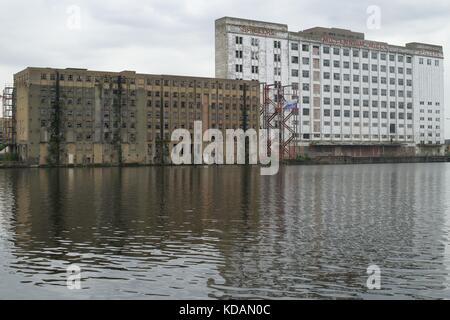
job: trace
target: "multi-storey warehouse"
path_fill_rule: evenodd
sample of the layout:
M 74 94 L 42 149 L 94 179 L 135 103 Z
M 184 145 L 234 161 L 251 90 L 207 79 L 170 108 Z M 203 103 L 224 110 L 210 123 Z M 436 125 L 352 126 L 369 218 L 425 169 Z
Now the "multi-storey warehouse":
M 170 141 L 172 131 L 177 128 L 184 128 L 192 131 L 195 120 L 202 120 L 203 128 L 230 129 L 259 127 L 259 82 L 249 81 L 163 75 L 138 74 L 133 71 L 113 72 L 104 72 L 79 69 L 28 68 L 14 75 L 14 83 L 16 95 L 16 135 L 17 151 L 21 160 L 34 164 L 119 164 L 123 163 L 150 164 L 170 161 L 169 153 L 175 142 Z
M 311 149 L 326 146 L 341 150 L 346 145 L 351 152 L 361 152 L 361 146 L 368 146 L 369 153 L 378 154 L 386 147 L 394 145 L 416 151 L 431 150 L 441 153 L 444 142 L 444 104 L 443 51 L 441 46 L 418 43 L 408 43 L 403 47 L 364 39 L 364 34 L 341 29 L 318 27 L 297 32 L 289 32 L 287 25 L 226 17 L 215 20 L 216 77 L 232 79 L 258 80 L 262 83 L 290 86 L 292 97 L 299 101 L 298 118 L 289 123 L 295 130 L 295 145 Z

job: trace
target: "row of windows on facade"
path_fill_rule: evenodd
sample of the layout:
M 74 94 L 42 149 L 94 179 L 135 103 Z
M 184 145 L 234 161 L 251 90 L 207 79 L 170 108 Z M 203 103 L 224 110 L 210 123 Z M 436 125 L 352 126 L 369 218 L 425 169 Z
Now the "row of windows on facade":
M 103 128 L 106 129 L 114 128 L 117 129 L 120 127 L 123 129 L 129 128 L 132 129 L 136 129 L 136 122 L 129 122 L 129 124 L 124 121 L 119 122 L 117 121 L 109 121 L 108 119 L 104 119 L 108 121 L 103 121 Z M 210 117 L 211 121 L 243 121 L 245 116 L 241 115 L 239 116 L 235 114 L 230 115 L 228 114 L 211 114 Z M 74 123 L 70 121 L 65 121 L 65 126 L 69 129 L 75 128 L 80 129 L 84 128 L 93 129 L 93 122 L 88 120 L 83 122 L 76 122 L 74 127 Z M 201 115 L 199 114 L 195 115 L 190 113 L 188 119 L 185 114 L 180 116 L 180 121 L 182 122 L 184 118 L 186 123 L 193 120 L 201 120 Z M 148 116 L 147 128 L 150 129 L 152 128 L 152 120 L 159 120 L 160 116 L 159 114 L 156 114 L 154 119 L 151 113 Z M 166 113 L 164 115 L 164 122 L 166 123 L 166 127 L 168 127 L 168 120 L 171 119 L 174 126 L 178 126 L 178 122 L 176 121 Z M 247 121 L 257 123 L 257 116 L 258 115 L 255 114 L 247 116 Z M 47 127 L 51 123 L 46 120 L 41 120 L 41 127 Z M 159 121 L 156 121 L 156 128 L 159 128 Z M 184 127 L 184 124 L 181 125 Z
M 351 127 L 349 126 L 357 127 L 361 127 L 361 123 L 359 122 L 352 122 L 354 123 L 347 122 L 333 121 L 335 122 L 327 121 L 323 121 L 323 129 L 328 131 L 333 123 L 334 129 L 339 129 L 339 127 Z M 379 122 L 371 122 L 371 126 L 369 122 L 363 122 L 362 127 L 365 128 L 371 127 L 374 128 L 387 128 L 389 124 L 386 122 L 379 123 Z M 311 126 L 311 122 L 307 120 L 302 122 L 303 127 L 307 127 Z M 406 127 L 410 132 L 413 128 L 413 124 L 407 124 Z M 400 123 L 398 126 L 399 129 L 405 129 L 405 124 Z M 429 124 L 428 129 L 433 130 L 433 126 Z M 435 126 L 436 130 L 440 130 L 440 126 Z M 420 126 L 422 130 L 426 126 Z M 298 123 L 293 123 L 293 125 L 298 125 Z M 307 130 L 307 128 L 303 128 L 303 130 Z M 439 131 L 437 134 L 440 135 Z M 320 125 L 320 122 L 317 124 Z
M 59 74 L 59 81 L 75 81 L 80 82 L 84 81 L 89 82 L 95 81 L 98 84 L 101 80 L 106 83 L 119 83 L 119 76 L 115 77 L 110 77 L 106 76 L 102 77 L 98 76 L 83 75 L 63 74 Z M 45 73 L 41 73 L 41 80 L 47 80 L 56 81 L 56 73 L 51 73 L 49 74 Z M 135 79 L 131 78 L 127 80 L 125 77 L 121 77 L 121 83 L 135 84 Z
M 333 105 L 338 106 L 340 106 L 342 101 L 344 106 L 350 106 L 351 102 L 353 102 L 353 106 L 357 107 L 361 106 L 361 100 L 359 99 L 353 99 L 353 101 L 350 99 L 333 98 Z M 374 108 L 378 108 L 379 106 L 382 108 L 387 108 L 387 101 L 383 101 L 379 102 L 378 100 L 372 100 L 371 106 Z M 390 101 L 390 108 L 395 108 L 396 104 L 399 109 L 403 109 L 405 105 L 404 102 L 398 102 L 398 104 L 397 105 L 394 101 Z M 326 105 L 331 105 L 331 98 L 327 97 L 323 97 L 323 104 Z M 362 106 L 365 107 L 369 107 L 369 100 L 362 100 Z M 310 102 L 309 97 L 304 100 L 303 101 L 304 104 L 309 104 L 309 101 Z M 412 103 L 407 103 L 407 109 L 412 109 Z
M 333 67 L 338 68 L 342 67 L 345 69 L 350 69 L 350 61 L 333 60 Z M 369 64 L 365 63 L 353 62 L 352 65 L 354 70 L 359 70 L 361 65 L 363 71 L 369 71 Z M 380 65 L 376 64 L 371 64 L 371 71 L 376 72 L 379 70 L 382 72 L 387 72 L 387 65 L 383 64 Z M 320 68 L 320 59 L 316 58 L 313 58 L 313 68 Z M 307 57 L 302 57 L 302 64 L 308 66 L 310 65 L 311 58 Z M 275 63 L 281 63 L 281 54 L 274 54 L 273 59 Z M 299 64 L 299 56 L 291 56 L 291 64 Z M 259 56 L 258 52 L 251 52 L 251 59 L 256 61 L 259 60 Z M 323 67 L 331 67 L 330 59 L 323 59 Z M 236 50 L 236 58 L 242 58 L 243 54 L 242 50 Z M 396 67 L 394 66 L 389 66 L 389 73 L 395 73 Z M 398 67 L 398 73 L 403 74 L 404 67 Z M 412 68 L 406 68 L 406 74 L 412 74 Z M 435 60 L 435 65 L 438 66 L 439 64 L 439 60 Z M 431 64 L 431 59 L 428 59 L 429 64 Z M 423 57 L 418 61 L 423 61 Z
M 291 76 L 294 77 L 298 77 L 299 75 L 299 70 L 297 69 L 291 69 Z M 302 70 L 302 77 L 307 78 L 309 78 L 310 71 L 308 70 Z M 274 74 L 277 75 L 281 75 L 281 68 L 279 67 L 275 67 L 274 70 Z M 340 78 L 340 74 L 339 72 L 335 72 L 333 73 L 334 79 L 339 80 Z M 330 72 L 324 72 L 324 78 L 329 80 L 330 76 Z M 398 75 L 402 75 L 405 73 L 404 72 L 403 68 L 399 68 L 397 74 Z M 358 80 L 353 80 L 355 81 L 359 81 L 359 75 L 360 74 L 353 74 L 353 78 Z M 412 75 L 412 71 L 411 69 L 407 69 L 407 75 Z M 347 75 L 348 81 L 350 78 L 350 74 L 346 74 L 344 74 L 344 79 L 345 81 L 345 76 Z M 364 79 L 366 79 L 364 77 L 368 77 L 368 75 L 363 75 L 363 80 Z M 389 73 L 394 73 L 395 75 L 395 73 L 394 69 Z M 386 79 L 386 77 L 380 77 L 380 79 Z M 386 83 L 386 80 L 384 80 L 384 83 Z M 375 77 L 377 76 L 372 76 Z
M 323 46 L 322 49 L 323 54 L 330 54 L 331 52 L 335 55 L 340 55 L 342 49 L 342 56 L 350 56 L 350 51 L 353 57 L 360 57 L 360 51 L 362 58 L 369 58 L 369 50 L 362 50 L 354 48 L 343 48 L 337 47 Z M 371 59 L 378 59 L 378 58 L 382 61 L 386 61 L 387 59 L 392 62 L 396 60 L 395 58 L 396 54 L 389 54 L 381 52 L 375 51 L 371 51 L 370 54 Z M 397 54 L 397 61 L 401 62 L 412 63 L 412 57 L 401 54 Z M 292 51 L 299 51 L 299 44 L 295 42 L 291 42 L 290 45 Z M 307 44 L 302 44 L 301 48 L 303 52 L 310 52 L 311 45 Z M 276 49 L 281 49 L 281 41 L 277 40 L 273 40 L 273 47 Z M 251 46 L 259 47 L 259 39 L 255 38 L 251 38 Z M 316 45 L 313 45 L 313 54 L 319 55 L 320 51 L 320 46 Z M 236 44 L 243 44 L 243 38 L 240 36 L 235 36 Z M 431 65 L 432 59 L 427 59 L 427 64 Z M 435 65 L 438 66 L 439 64 L 439 60 L 435 59 Z M 423 64 L 423 58 L 420 58 L 418 63 Z
M 396 73 L 391 67 L 390 73 L 396 74 L 398 77 L 404 74 L 404 68 L 399 67 Z M 282 72 L 282 68 L 280 67 L 274 66 L 273 70 L 275 76 L 281 76 Z M 235 64 L 235 73 L 243 73 L 243 64 Z M 259 66 L 251 66 L 251 74 L 259 74 Z M 291 77 L 299 77 L 299 69 L 291 69 Z M 302 70 L 302 78 L 310 78 L 310 70 Z M 340 80 L 341 78 L 339 72 L 333 72 L 333 80 Z M 320 81 L 319 77 L 320 73 L 319 71 L 314 71 L 314 81 Z M 330 79 L 331 73 L 329 72 L 323 72 L 323 79 Z M 343 74 L 343 81 L 350 81 L 350 74 Z M 359 81 L 360 75 L 358 74 L 353 74 L 353 81 Z M 363 82 L 368 82 L 369 75 L 362 75 Z M 412 69 L 407 68 L 406 73 L 408 75 L 412 75 Z M 383 82 L 381 83 L 386 83 L 386 77 L 379 77 Z M 367 81 L 364 81 L 365 78 Z
M 82 98 L 72 99 L 60 99 L 60 103 L 67 105 L 83 105 L 92 106 L 92 100 L 90 99 L 83 100 Z M 136 106 L 136 100 L 132 99 L 130 100 L 122 99 L 122 105 Z M 103 106 L 109 106 L 113 104 L 117 104 L 117 99 L 104 99 Z M 56 99 L 41 98 L 41 104 L 45 105 L 47 102 L 54 103 L 56 102 Z M 181 108 L 185 108 L 186 104 L 186 101 L 180 101 Z M 248 96 L 249 100 L 257 101 L 258 100 L 257 96 L 252 98 Z M 147 106 L 152 106 L 152 100 L 147 100 Z M 173 105 L 174 107 L 178 107 L 178 102 L 174 100 Z M 219 95 L 219 100 L 223 99 L 223 95 Z M 189 107 L 191 108 L 193 104 L 192 102 L 189 102 Z M 164 104 L 166 105 L 170 102 L 164 100 Z M 214 100 L 216 99 L 216 95 L 213 95 L 212 99 Z M 241 95 L 240 100 L 242 101 L 245 99 Z M 155 100 L 156 104 L 159 105 L 159 100 Z M 197 102 L 198 107 L 200 106 L 200 102 Z M 228 98 L 230 97 L 225 97 Z M 235 98 L 237 97 L 232 97 Z
M 343 74 L 342 81 L 348 81 L 353 80 L 353 82 L 360 82 L 361 79 L 363 83 L 369 83 L 369 79 L 371 79 L 371 82 L 375 84 L 387 84 L 387 77 L 383 77 L 373 76 L 370 77 L 366 75 L 361 76 L 357 74 L 353 74 L 352 77 L 348 74 Z M 397 84 L 403 86 L 405 82 L 405 78 L 401 78 L 389 77 L 389 85 L 396 85 L 396 79 L 398 83 Z M 323 80 L 331 80 L 331 72 L 323 72 Z M 314 71 L 313 76 L 313 81 L 320 81 L 320 73 Z M 333 73 L 333 80 L 341 80 L 341 73 Z M 303 78 L 310 78 L 310 74 L 309 71 L 303 70 L 302 75 Z M 298 70 L 292 70 L 292 77 L 298 77 Z M 406 86 L 412 86 L 412 79 L 406 79 Z
M 403 119 L 412 120 L 413 118 L 413 113 L 406 113 L 406 119 L 404 112 L 385 112 L 371 111 L 373 112 L 365 111 L 353 110 L 353 118 L 360 118 L 362 115 L 362 118 L 383 119 L 388 119 L 388 113 L 389 115 L 389 119 L 398 119 L 405 120 Z M 350 118 L 352 114 L 351 110 L 333 110 L 333 114 L 331 111 L 330 109 L 323 109 L 323 117 L 331 117 L 332 113 L 335 118 L 336 117 L 340 117 L 342 116 L 346 118 Z M 310 116 L 310 109 L 306 108 L 303 108 L 302 111 L 303 116 Z
M 396 73 L 403 74 L 405 69 L 404 67 L 389 66 L 385 65 L 371 64 L 370 71 L 375 72 L 387 72 L 388 69 L 390 73 Z M 333 68 L 340 68 L 341 66 L 345 69 L 350 69 L 350 61 L 345 61 L 333 60 Z M 352 62 L 352 70 L 360 70 L 360 66 L 363 71 L 369 71 L 369 65 L 370 64 L 366 63 Z M 323 59 L 323 67 L 331 67 L 331 60 L 327 59 Z M 299 58 L 294 56 L 290 58 L 292 64 L 299 64 Z M 310 65 L 310 58 L 302 58 L 302 65 Z M 313 63 L 315 66 L 315 68 L 319 68 L 319 64 L 320 60 L 318 59 L 313 59 Z M 406 74 L 412 74 L 412 68 L 406 68 Z
M 396 117 L 396 112 L 390 112 L 388 117 L 388 112 L 382 112 L 372 111 L 372 119 L 380 119 L 379 115 L 382 119 L 386 119 L 397 120 L 395 119 L 404 120 L 412 120 L 413 118 L 412 113 L 406 113 L 406 119 L 405 117 L 405 113 L 399 112 Z M 339 117 L 343 116 L 349 118 L 351 114 L 351 110 L 344 110 L 342 113 L 341 110 L 333 110 L 333 117 Z M 324 109 L 323 113 L 324 117 L 331 117 L 331 109 Z M 361 113 L 357 110 L 353 110 L 353 118 L 361 118 Z M 429 123 L 434 121 L 439 123 L 441 118 L 436 118 L 428 117 L 427 120 Z M 370 112 L 368 111 L 363 111 L 362 115 L 364 119 L 365 118 L 369 118 Z M 309 116 L 309 109 L 302 115 Z M 420 117 L 419 120 L 422 121 L 426 121 L 424 117 Z M 436 129 L 441 129 L 437 125 Z
M 218 82 L 198 81 L 161 80 L 157 79 L 147 79 L 146 82 L 147 85 L 154 85 L 158 86 L 162 84 L 165 86 L 182 87 L 187 87 L 194 88 L 192 87 L 203 88 L 233 90 L 244 90 L 244 84 L 234 84 Z M 75 76 L 73 75 L 67 75 L 67 81 L 73 81 L 75 80 L 80 82 L 84 80 L 87 82 L 91 82 L 93 78 L 95 82 L 100 82 L 101 78 L 105 82 L 119 83 L 118 82 L 117 78 L 104 77 L 92 77 L 88 75 L 84 76 L 80 75 Z M 57 79 L 55 73 L 48 74 L 46 73 L 41 73 L 41 80 L 46 80 L 48 79 L 53 80 Z M 247 89 L 256 91 L 258 87 L 256 86 L 251 86 L 247 85 Z M 64 81 L 66 78 L 65 74 L 60 74 L 60 80 Z M 135 84 L 135 79 L 129 79 L 129 84 Z
M 302 134 L 298 133 L 293 133 L 296 138 L 302 137 L 305 140 L 310 140 L 312 136 L 316 139 L 324 138 L 325 139 L 332 139 L 330 138 L 339 139 L 346 139 L 361 140 L 359 139 L 367 140 L 371 139 L 378 140 L 380 139 L 387 140 L 389 139 L 394 140 L 398 139 L 401 140 L 407 139 L 412 141 L 413 135 L 379 135 L 375 134 L 371 135 L 365 134 L 366 135 L 355 134 L 349 135 L 351 134 L 312 134 L 306 133 Z M 106 132 L 103 136 L 105 142 L 110 142 L 119 140 L 121 138 L 119 134 L 115 133 L 113 134 Z M 92 134 L 86 134 L 83 138 L 83 134 L 76 134 L 76 141 L 92 141 Z M 133 134 L 129 134 L 129 142 L 133 143 L 136 142 L 136 136 Z M 147 141 L 153 141 L 153 134 L 148 133 L 147 137 Z M 219 125 L 213 124 L 212 127 L 214 128 L 225 129 L 223 125 Z M 165 133 L 164 135 L 166 140 L 170 139 L 170 133 Z M 158 140 L 160 137 L 160 133 L 156 132 L 154 137 Z M 433 138 L 433 133 L 428 133 L 427 136 L 429 139 Z M 425 140 L 421 140 L 420 143 L 425 145 L 426 141 Z M 420 136 L 425 138 L 425 133 L 421 133 Z M 440 133 L 436 133 L 435 137 L 440 137 Z M 121 142 L 127 142 L 123 137 Z M 435 143 L 439 144 L 441 143 L 438 139 Z M 148 147 L 150 151 L 153 147 L 149 145 Z M 432 141 L 427 141 L 428 144 L 432 144 Z M 193 129 L 192 124 L 188 129 Z M 237 129 L 237 126 L 233 126 L 233 129 Z M 243 128 L 242 124 L 239 128 Z
M 333 80 L 341 81 L 339 80 L 348 81 L 353 80 L 353 82 L 360 82 L 361 79 L 363 83 L 369 83 L 369 75 L 364 75 L 360 76 L 359 74 L 354 74 L 352 75 L 344 73 L 341 78 L 341 73 L 333 73 Z M 371 78 L 373 83 L 387 84 L 387 78 L 385 77 L 372 76 Z M 323 72 L 323 80 L 331 80 L 331 72 Z M 313 72 L 313 81 L 320 81 L 320 72 Z M 310 78 L 310 72 L 306 70 L 302 70 L 302 78 Z M 390 77 L 389 80 L 391 85 L 395 85 L 395 78 Z M 281 75 L 281 69 L 278 73 L 278 75 Z M 411 81 L 406 83 L 412 83 L 411 79 L 407 79 Z M 298 77 L 298 73 L 297 74 Z
M 330 122 L 324 122 L 324 127 L 322 128 L 326 131 L 330 131 L 337 132 L 347 131 L 345 129 L 350 126 L 350 122 L 344 122 L 342 126 L 340 122 L 333 122 L 334 128 L 333 125 L 332 127 Z M 367 128 L 371 127 L 373 132 L 374 131 L 387 131 L 386 129 L 389 127 L 387 123 L 382 123 L 381 125 L 381 129 L 378 124 L 379 123 L 372 123 L 372 126 L 369 125 L 369 123 L 365 123 L 361 126 L 359 122 L 353 124 L 353 127 L 360 128 L 360 127 Z M 304 121 L 304 127 L 302 131 L 305 132 L 311 131 L 306 128 L 310 126 L 310 125 L 309 121 Z M 412 125 L 410 128 L 408 125 L 408 129 L 406 133 L 412 133 Z M 399 125 L 398 128 L 404 130 L 404 125 Z M 391 133 L 395 133 L 394 129 Z M 313 130 L 316 131 L 318 130 Z
M 165 91 L 163 96 L 167 98 L 171 97 L 176 98 L 180 98 L 184 99 L 185 98 L 194 99 L 194 95 L 197 99 L 201 99 L 201 94 L 199 93 L 195 94 L 191 92 L 186 95 L 186 93 L 184 93 L 172 92 L 172 96 L 169 92 Z M 239 95 L 233 94 L 232 95 L 228 94 L 222 95 L 224 94 L 210 94 L 211 98 L 212 99 L 216 99 L 231 98 L 235 99 L 238 98 L 241 100 L 245 99 L 243 94 Z M 147 91 L 147 96 L 150 97 L 160 97 L 160 91 Z M 256 95 L 251 96 L 248 92 L 245 96 L 248 99 L 257 99 Z
M 208 107 L 213 110 L 231 110 L 235 111 L 238 110 L 237 104 L 218 104 L 216 107 L 216 103 L 213 103 Z M 254 105 L 256 104 L 251 105 L 247 104 L 247 108 L 246 109 L 250 112 L 257 112 L 259 109 L 259 105 Z M 54 111 L 45 107 L 40 109 L 41 116 L 42 115 L 50 114 Z M 134 117 L 135 112 L 130 110 L 131 111 L 122 110 L 122 115 L 125 116 L 129 114 Z M 72 109 L 65 110 L 65 115 L 70 116 L 74 116 L 74 110 Z M 86 110 L 85 114 L 88 118 L 92 116 L 91 110 Z M 158 108 L 161 106 L 160 101 L 155 101 L 154 106 Z M 147 100 L 147 107 L 152 107 L 153 105 L 151 100 Z M 178 108 L 178 103 L 173 101 L 172 107 L 176 109 Z M 170 105 L 168 101 L 165 101 L 164 106 L 165 108 L 169 108 Z M 185 102 L 181 102 L 181 109 L 184 109 L 186 106 Z M 197 103 L 196 107 L 197 111 L 201 109 L 201 104 Z M 82 113 L 79 109 L 75 114 L 78 116 L 82 116 Z M 239 110 L 242 111 L 244 110 L 243 104 L 239 104 Z M 193 109 L 193 103 L 189 103 L 189 109 Z M 110 105 L 105 105 L 106 108 Z
M 316 139 L 324 138 L 325 139 L 332 139 L 332 138 L 340 140 L 343 139 L 364 140 L 368 140 L 372 139 L 375 140 L 379 140 L 380 138 L 383 140 L 405 140 L 405 136 L 407 140 L 412 140 L 414 136 L 410 135 L 397 135 L 399 136 L 391 135 L 368 135 L 352 134 L 354 135 L 346 134 L 322 134 L 324 135 L 318 134 L 302 134 L 301 137 L 305 140 L 310 140 L 312 136 Z M 301 134 L 296 134 L 297 138 Z
M 360 94 L 361 92 L 365 95 L 369 95 L 369 87 L 349 86 L 333 85 L 333 93 L 340 93 L 342 92 L 346 94 L 351 94 L 351 88 L 353 88 L 353 94 Z M 313 90 L 313 94 L 321 94 L 321 84 L 313 84 L 312 86 Z M 310 92 L 311 88 L 310 83 L 302 83 L 302 91 Z M 291 87 L 294 92 L 299 90 L 299 82 L 292 82 Z M 325 84 L 323 87 L 323 92 L 327 93 L 331 93 L 331 85 Z M 404 79 L 398 79 L 398 83 L 399 87 L 404 85 Z M 387 89 L 380 89 L 383 96 L 387 94 Z M 407 80 L 406 85 L 408 86 L 412 86 L 412 81 Z M 372 93 L 378 93 L 378 88 L 372 88 Z M 395 86 L 395 79 L 391 79 L 390 84 Z M 373 78 L 373 83 L 378 83 Z
M 383 89 L 379 90 L 378 88 L 372 88 L 372 95 L 376 96 L 380 95 L 382 97 L 387 97 L 387 89 Z M 343 87 L 344 90 L 340 91 L 342 87 L 338 86 L 334 86 L 333 93 L 339 93 L 343 92 L 345 94 L 350 94 L 350 87 Z M 353 87 L 353 94 L 357 95 L 361 94 L 360 87 Z M 323 93 L 331 93 L 330 86 L 328 85 L 324 85 Z M 366 88 L 362 88 L 362 95 L 369 95 L 369 88 L 365 87 Z M 396 97 L 396 92 L 398 91 L 393 90 L 389 90 L 389 97 Z M 404 91 L 399 89 L 397 97 L 404 98 Z M 314 87 L 313 94 L 320 94 L 320 89 Z M 412 98 L 412 91 L 407 91 L 407 98 Z M 293 94 L 293 99 L 298 99 L 298 95 Z M 302 95 L 305 97 L 309 100 L 308 96 Z M 309 91 L 309 89 L 306 90 Z
M 388 90 L 384 89 L 372 88 L 371 92 L 374 97 L 379 95 L 383 97 L 387 97 Z M 389 96 L 392 97 L 405 98 L 405 90 L 389 90 Z M 324 85 L 323 93 L 331 93 L 330 85 Z M 351 94 L 350 87 L 344 86 L 342 92 L 345 94 Z M 363 86 L 362 91 L 362 95 L 369 95 L 369 88 Z M 341 88 L 343 87 L 338 86 L 334 86 L 333 93 L 341 93 Z M 360 87 L 353 87 L 353 94 L 361 94 Z M 412 98 L 412 91 L 407 90 L 406 93 L 406 98 Z M 320 88 L 313 88 L 313 94 L 320 94 Z M 294 91 L 293 99 L 298 99 L 298 94 L 297 96 Z M 309 88 L 305 90 L 309 92 Z

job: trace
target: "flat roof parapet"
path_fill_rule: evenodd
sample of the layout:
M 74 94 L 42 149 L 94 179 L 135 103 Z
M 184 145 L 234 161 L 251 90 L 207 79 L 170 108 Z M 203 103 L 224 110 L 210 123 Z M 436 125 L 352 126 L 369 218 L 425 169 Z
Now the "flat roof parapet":
M 408 43 L 404 46 L 407 48 L 415 50 L 424 50 L 433 51 L 441 53 L 443 53 L 443 47 L 439 45 L 435 45 L 423 43 L 415 42 L 410 42 L 412 43 Z
M 307 29 L 300 31 L 300 33 L 307 34 L 320 37 L 327 36 L 336 38 L 349 39 L 355 39 L 362 40 L 366 39 L 364 33 L 359 32 L 355 32 L 347 29 L 335 28 L 318 27 L 315 27 Z

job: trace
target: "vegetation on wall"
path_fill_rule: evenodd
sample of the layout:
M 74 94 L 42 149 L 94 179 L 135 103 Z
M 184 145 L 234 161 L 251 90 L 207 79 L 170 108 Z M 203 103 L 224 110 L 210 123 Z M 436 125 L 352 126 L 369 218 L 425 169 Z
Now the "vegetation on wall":
M 62 105 L 60 97 L 60 91 L 59 74 L 57 71 L 56 75 L 55 94 L 55 99 L 51 107 L 51 109 L 49 135 L 48 153 L 47 160 L 48 164 L 53 165 L 60 165 L 60 156 L 61 134 L 60 127 L 61 119 L 61 115 Z
M 116 152 L 118 159 L 118 164 L 121 165 L 123 161 L 122 158 L 121 134 L 122 120 L 122 93 L 123 89 L 122 84 L 125 80 L 122 76 L 118 76 L 117 80 L 118 88 L 116 97 L 113 101 L 113 110 L 114 118 L 112 142 L 113 147 Z

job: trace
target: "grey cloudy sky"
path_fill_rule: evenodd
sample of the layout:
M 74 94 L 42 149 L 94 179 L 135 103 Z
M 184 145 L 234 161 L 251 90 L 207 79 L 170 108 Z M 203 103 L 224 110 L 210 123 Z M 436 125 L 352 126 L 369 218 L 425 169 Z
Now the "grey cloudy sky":
M 127 0 L 90 1 L 86 0 L 0 0 L 2 11 L 0 23 L 0 85 L 12 82 L 12 75 L 28 66 L 55 67 L 76 67 L 110 71 L 134 70 L 139 72 L 205 76 L 214 76 L 214 20 L 223 16 L 230 16 L 288 24 L 290 30 L 295 31 L 315 26 L 338 27 L 364 32 L 367 39 L 401 45 L 413 41 L 444 45 L 446 88 L 450 88 L 450 61 L 447 56 L 447 50 L 450 44 L 450 0 L 407 1 L 383 0 L 322 1 L 284 0 Z M 366 23 L 368 18 L 367 9 L 370 5 L 380 6 L 381 12 L 381 29 L 368 29 Z M 78 7 L 80 13 L 79 28 L 73 17 Z M 450 120 L 446 124 L 446 137 L 450 139 Z M 446 107 L 450 102 L 450 92 L 446 90 Z M 445 117 L 450 118 L 449 107 Z

